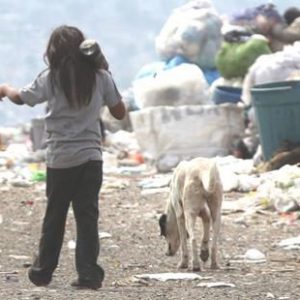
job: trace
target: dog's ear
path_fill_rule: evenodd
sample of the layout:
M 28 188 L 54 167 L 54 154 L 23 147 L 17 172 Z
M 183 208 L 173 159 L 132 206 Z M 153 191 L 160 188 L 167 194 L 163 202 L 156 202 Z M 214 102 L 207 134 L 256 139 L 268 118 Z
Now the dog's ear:
M 166 236 L 166 226 L 167 216 L 166 214 L 162 214 L 159 220 L 160 231 L 160 235 L 163 236 L 167 237 Z

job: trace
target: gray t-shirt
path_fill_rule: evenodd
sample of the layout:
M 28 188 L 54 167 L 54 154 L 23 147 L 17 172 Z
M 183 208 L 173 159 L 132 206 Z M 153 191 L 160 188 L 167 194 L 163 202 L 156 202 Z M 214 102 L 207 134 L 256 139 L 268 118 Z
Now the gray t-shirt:
M 33 106 L 40 103 L 47 102 L 48 109 L 45 120 L 47 136 L 47 166 L 51 168 L 67 168 L 77 166 L 91 160 L 102 160 L 102 154 L 100 145 L 101 137 L 99 118 L 100 109 L 104 106 L 113 107 L 122 99 L 110 74 L 103 70 L 99 70 L 96 77 L 96 83 L 90 104 L 81 108 L 80 110 L 70 108 L 63 91 L 56 88 L 52 89 L 50 81 L 49 71 L 46 71 L 41 74 L 30 84 L 20 90 L 20 94 L 21 100 L 29 106 Z

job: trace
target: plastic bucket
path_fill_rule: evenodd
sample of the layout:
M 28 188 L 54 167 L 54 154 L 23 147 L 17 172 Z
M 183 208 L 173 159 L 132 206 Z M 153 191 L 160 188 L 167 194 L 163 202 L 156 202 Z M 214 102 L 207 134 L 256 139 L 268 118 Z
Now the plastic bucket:
M 283 141 L 300 142 L 300 81 L 287 81 L 283 82 L 276 82 L 255 86 L 251 89 L 252 101 L 254 108 L 260 136 L 260 140 L 265 160 L 269 160 L 273 155 L 275 151 L 279 149 Z
M 242 90 L 241 88 L 226 86 L 217 86 L 214 90 L 212 97 L 212 101 L 216 104 L 229 103 L 236 103 L 240 101 L 241 101 L 241 96 Z

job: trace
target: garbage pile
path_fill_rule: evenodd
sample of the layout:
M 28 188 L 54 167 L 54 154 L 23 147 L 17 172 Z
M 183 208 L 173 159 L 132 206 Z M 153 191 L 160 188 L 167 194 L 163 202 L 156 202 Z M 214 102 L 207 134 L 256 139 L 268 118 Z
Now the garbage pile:
M 32 120 L 32 122 L 23 126 L 12 128 L 6 127 L 0 128 L 0 185 L 18 187 L 28 187 L 35 183 L 46 181 L 46 150 L 41 141 L 44 135 L 43 131 L 44 127 L 40 126 L 40 122 L 36 122 L 36 120 Z M 115 133 L 106 131 L 106 138 L 103 147 L 103 156 L 105 161 L 104 170 L 107 175 L 112 174 L 139 174 L 144 171 L 151 171 L 151 166 L 146 166 L 144 158 L 137 143 L 134 132 L 120 130 Z M 36 134 L 32 135 L 33 127 Z M 35 140 L 38 135 L 41 140 Z M 37 123 L 39 127 L 35 127 Z
M 165 23 L 155 41 L 155 48 L 160 60 L 143 66 L 135 77 L 132 84 L 134 100 L 138 109 L 130 113 L 130 119 L 132 127 L 142 151 L 156 166 L 159 171 L 167 172 L 177 165 L 180 160 L 201 156 L 212 157 L 216 155 L 230 155 L 235 140 L 242 137 L 244 130 L 244 109 L 232 103 L 216 106 L 212 99 L 210 89 L 210 84 L 220 76 L 216 66 L 215 58 L 222 44 L 222 19 L 209 0 L 193 0 L 174 10 Z
M 297 42 L 293 44 L 279 38 L 278 31 L 285 30 L 292 26 L 296 30 L 297 14 L 294 12 L 281 15 L 274 4 L 265 4 L 247 8 L 241 12 L 222 17 L 209 0 L 192 0 L 172 11 L 155 40 L 155 47 L 159 60 L 147 64 L 140 69 L 133 80 L 131 94 L 135 109 L 129 115 L 130 129 L 134 131 L 142 152 L 150 159 L 151 158 L 159 171 L 169 171 L 181 160 L 199 156 L 232 155 L 245 159 L 254 157 L 257 164 L 265 159 L 264 146 L 259 147 L 261 135 L 252 98 L 251 89 L 258 84 L 299 78 L 300 70 L 298 63 L 299 46 Z M 229 116 L 227 124 L 222 121 Z M 296 20 L 290 20 L 291 14 Z M 297 33 L 293 37 L 297 41 Z
M 37 182 L 45 181 L 45 150 L 32 151 L 32 141 L 30 137 L 30 125 L 26 125 L 22 127 L 10 128 L 6 127 L 0 129 L 0 184 L 8 183 L 16 187 L 29 187 L 32 183 Z
M 285 165 L 277 170 L 259 172 L 252 159 L 239 159 L 233 156 L 216 156 L 216 161 L 219 167 L 225 193 L 237 192 L 243 194 L 237 201 L 224 201 L 223 214 L 243 211 L 248 214 L 252 211 L 265 210 L 274 211 L 280 214 L 286 214 L 300 212 L 300 171 L 299 165 Z M 141 151 L 134 132 L 120 130 L 115 133 L 107 133 L 107 139 L 103 147 L 104 167 L 104 179 L 102 193 L 106 194 L 115 189 L 129 188 L 128 178 L 134 177 L 138 180 L 142 198 L 152 194 L 163 193 L 167 196 L 171 176 L 170 165 L 161 174 L 149 162 L 148 158 Z M 32 150 L 29 131 L 23 128 L 0 128 L 1 145 L 0 158 L 0 190 L 6 190 L 12 188 L 27 188 L 36 183 L 46 182 L 45 150 Z M 173 156 L 172 164 L 178 163 Z M 300 218 L 300 213 L 292 218 Z
M 253 163 L 255 167 L 264 157 L 257 151 L 260 138 L 251 93 L 253 87 L 261 83 L 280 81 L 298 77 L 300 70 L 299 57 L 300 41 L 286 47 L 281 51 L 274 52 L 264 26 L 270 27 L 284 24 L 284 19 L 277 11 L 275 5 L 263 5 L 247 9 L 241 14 L 224 17 L 219 14 L 209 0 L 192 0 L 174 10 L 166 21 L 156 39 L 154 46 L 160 60 L 143 66 L 135 77 L 130 88 L 122 93 L 129 112 L 127 118 L 122 122 L 113 121 L 105 111 L 100 114 L 105 128 L 104 157 L 111 163 L 107 164 L 110 172 L 140 173 L 146 170 L 145 166 L 154 166 L 158 172 L 170 172 L 182 159 L 190 159 L 196 156 L 214 157 L 219 156 L 225 158 L 232 154 L 237 158 L 248 159 L 254 157 Z M 14 169 L 23 170 L 20 174 L 27 179 L 31 178 L 33 169 L 40 169 L 36 165 L 31 167 L 30 173 L 26 164 L 43 162 L 45 152 L 43 148 L 43 120 L 35 120 L 25 142 L 7 146 L 6 141 L 8 137 L 4 134 L 0 135 L 0 164 L 2 169 L 10 170 Z M 250 186 L 257 186 L 257 181 L 254 176 L 246 183 Z M 243 178 L 239 177 L 239 183 L 243 182 Z M 27 145 L 30 138 L 32 145 Z M 243 191 L 248 189 L 239 187 Z
M 262 55 L 253 63 L 249 69 L 244 81 L 243 88 L 243 99 L 247 104 L 251 104 L 251 88 L 256 85 L 275 82 L 279 82 L 287 80 L 295 80 L 300 79 L 300 40 L 292 45 L 286 46 L 283 50 L 270 54 L 266 55 Z

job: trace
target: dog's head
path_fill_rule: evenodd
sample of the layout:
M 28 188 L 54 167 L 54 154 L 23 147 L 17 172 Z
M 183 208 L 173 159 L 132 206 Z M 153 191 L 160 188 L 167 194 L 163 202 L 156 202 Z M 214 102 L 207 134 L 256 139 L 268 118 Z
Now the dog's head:
M 162 236 L 164 236 L 167 242 L 167 250 L 166 255 L 171 256 L 175 255 L 179 247 L 180 241 L 179 242 L 179 237 L 178 228 L 175 216 L 173 216 L 169 214 L 162 214 L 159 220 L 160 234 Z

